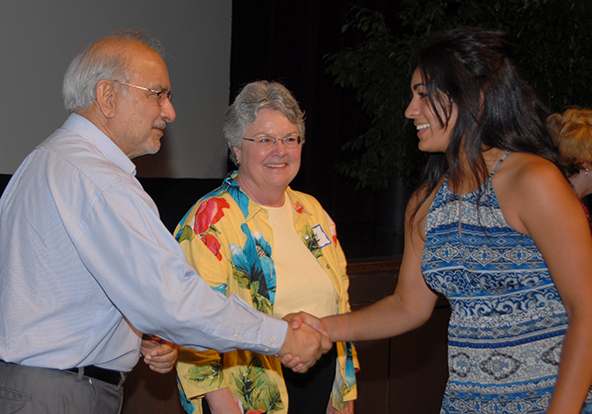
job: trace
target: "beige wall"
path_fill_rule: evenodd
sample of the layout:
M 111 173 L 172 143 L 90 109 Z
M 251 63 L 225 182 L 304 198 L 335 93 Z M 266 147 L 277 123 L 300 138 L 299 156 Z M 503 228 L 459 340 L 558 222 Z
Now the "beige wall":
M 62 124 L 67 115 L 61 100 L 62 77 L 70 61 L 89 44 L 117 29 L 128 28 L 143 30 L 160 39 L 169 55 L 167 59 L 177 113 L 177 120 L 167 128 L 161 153 L 136 159 L 139 175 L 150 176 L 213 178 L 222 177 L 226 169 L 226 152 L 221 133 L 222 118 L 229 99 L 229 80 L 231 13 L 231 0 L 168 0 L 106 0 L 96 1 L 74 0 L 20 0 L 1 2 L 0 13 L 3 21 L 0 27 L 0 173 L 13 173 L 26 155 L 40 142 Z

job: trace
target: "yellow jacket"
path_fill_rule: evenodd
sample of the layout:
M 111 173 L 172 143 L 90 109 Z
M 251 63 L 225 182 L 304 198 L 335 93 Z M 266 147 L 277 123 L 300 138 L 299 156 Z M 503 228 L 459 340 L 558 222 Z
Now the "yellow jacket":
M 235 182 L 234 173 L 228 175 L 221 186 L 200 199 L 185 216 L 174 232 L 188 259 L 203 279 L 214 289 L 228 296 L 234 292 L 257 310 L 273 315 L 276 282 L 273 258 L 273 233 L 267 222 L 268 214 L 265 208 L 248 197 Z M 240 350 L 222 354 L 212 351 L 200 352 L 183 348 L 180 353 L 177 368 L 180 389 L 186 410 L 190 413 L 201 413 L 201 398 L 205 393 L 228 386 L 242 406 L 244 413 L 262 411 L 268 413 L 287 413 L 287 392 L 278 358 Z M 349 312 L 348 291 L 349 281 L 346 271 L 346 260 L 337 238 L 334 223 L 314 197 L 288 188 L 287 192 L 294 205 L 294 225 L 302 241 L 315 257 L 330 279 L 339 298 L 337 307 L 339 313 Z M 355 372 L 359 367 L 353 343 L 337 343 L 339 372 L 333 384 L 332 405 L 341 412 L 343 401 L 357 399 Z M 321 247 L 317 240 L 323 240 Z

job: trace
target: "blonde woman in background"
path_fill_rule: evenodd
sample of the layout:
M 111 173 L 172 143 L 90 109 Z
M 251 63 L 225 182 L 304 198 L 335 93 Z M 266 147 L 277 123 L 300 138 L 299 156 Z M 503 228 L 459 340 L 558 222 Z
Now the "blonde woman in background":
M 575 192 L 579 199 L 583 199 L 587 195 L 592 194 L 592 110 L 588 109 L 568 109 L 563 114 L 557 113 L 551 115 L 548 119 L 548 123 L 553 133 L 559 148 L 561 160 L 565 166 L 566 172 Z M 590 221 L 590 215 L 587 207 L 583 204 L 589 223 Z

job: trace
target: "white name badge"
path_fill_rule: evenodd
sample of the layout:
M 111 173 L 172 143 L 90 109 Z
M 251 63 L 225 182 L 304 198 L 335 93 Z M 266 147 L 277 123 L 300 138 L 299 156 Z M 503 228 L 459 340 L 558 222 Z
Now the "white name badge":
M 318 245 L 322 248 L 330 244 L 331 244 L 331 240 L 326 234 L 322 228 L 321 225 L 316 225 L 318 226 L 313 227 L 313 229 Z

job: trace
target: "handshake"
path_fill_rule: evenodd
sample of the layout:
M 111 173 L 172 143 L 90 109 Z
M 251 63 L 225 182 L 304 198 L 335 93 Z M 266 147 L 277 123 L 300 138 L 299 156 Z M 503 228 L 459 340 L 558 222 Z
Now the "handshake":
M 288 331 L 283 345 L 277 356 L 282 364 L 295 372 L 299 372 L 303 373 L 313 366 L 320 357 L 331 349 L 332 343 L 328 333 L 320 319 L 304 312 L 287 314 L 283 319 L 288 322 Z

